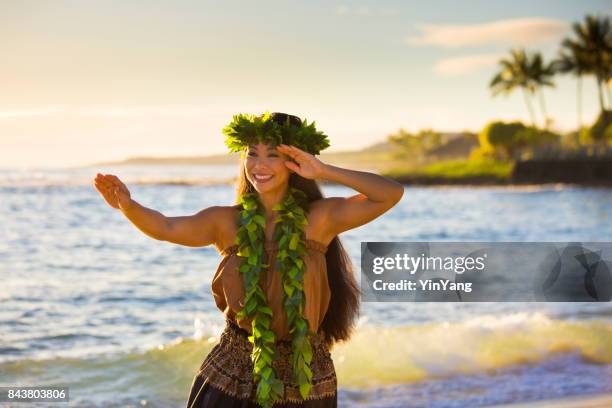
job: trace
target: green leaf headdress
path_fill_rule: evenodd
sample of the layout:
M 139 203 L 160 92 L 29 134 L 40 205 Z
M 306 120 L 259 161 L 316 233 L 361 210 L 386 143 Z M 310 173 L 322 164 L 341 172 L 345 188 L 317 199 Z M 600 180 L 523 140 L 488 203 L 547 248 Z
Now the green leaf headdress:
M 223 133 L 227 136 L 225 143 L 232 152 L 240 151 L 250 144 L 263 143 L 270 143 L 274 146 L 281 144 L 291 145 L 315 155 L 329 146 L 328 137 L 322 132 L 316 130 L 314 121 L 309 124 L 304 120 L 281 113 L 271 113 L 267 112 L 262 115 L 237 114 L 233 116 L 233 121 L 223 128 Z M 284 122 L 283 125 L 277 122 Z
M 238 247 L 237 255 L 241 258 L 239 269 L 243 279 L 245 293 L 244 306 L 237 314 L 238 319 L 252 318 L 252 334 L 248 339 L 253 345 L 251 356 L 257 401 L 263 408 L 271 408 L 274 403 L 282 399 L 284 392 L 284 384 L 274 370 L 273 363 L 278 357 L 276 351 L 276 337 L 271 328 L 273 312 L 268 303 L 267 297 L 260 283 L 269 266 L 264 263 L 265 221 L 265 211 L 256 191 L 242 195 L 240 199 L 241 206 L 236 243 Z M 306 195 L 302 190 L 289 186 L 286 197 L 272 209 L 278 213 L 275 223 L 273 238 L 278 244 L 276 266 L 281 275 L 283 294 L 283 307 L 286 314 L 291 336 L 293 378 L 302 398 L 306 400 L 312 387 L 312 372 L 310 367 L 313 354 L 310 338 L 314 335 L 304 315 L 304 304 L 303 277 L 305 269 L 304 256 L 306 251 L 304 227 L 307 223 L 306 215 L 309 204 Z M 260 116 L 241 114 L 235 115 L 232 122 L 222 130 L 227 136 L 226 143 L 232 151 L 241 151 L 253 143 L 270 143 L 275 146 L 281 143 L 295 146 L 312 154 L 316 154 L 330 145 L 327 136 L 315 129 L 315 123 L 308 124 L 290 115 L 267 112 Z

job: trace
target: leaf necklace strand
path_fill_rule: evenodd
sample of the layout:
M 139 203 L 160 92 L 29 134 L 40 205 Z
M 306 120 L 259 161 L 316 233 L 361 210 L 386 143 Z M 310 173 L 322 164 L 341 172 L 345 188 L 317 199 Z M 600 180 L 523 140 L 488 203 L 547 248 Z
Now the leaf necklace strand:
M 251 355 L 257 402 L 264 408 L 271 408 L 274 402 L 282 399 L 284 394 L 284 385 L 282 380 L 278 378 L 272 364 L 278 357 L 276 351 L 276 335 L 271 329 L 273 313 L 268 304 L 267 297 L 260 284 L 270 264 L 263 264 L 265 248 L 265 224 L 264 209 L 256 192 L 244 194 L 240 200 L 241 208 L 236 243 L 238 247 L 237 255 L 242 258 L 239 268 L 243 278 L 245 293 L 245 306 L 236 314 L 238 319 L 252 318 L 252 335 L 247 338 L 254 345 Z M 281 274 L 281 280 L 283 288 L 283 303 L 292 340 L 292 355 L 291 362 L 294 380 L 303 399 L 307 398 L 312 387 L 312 373 L 311 369 L 312 349 L 310 338 L 314 334 L 310 329 L 307 321 L 304 316 L 304 295 L 303 278 L 305 266 L 303 258 L 306 251 L 304 227 L 308 222 L 305 215 L 308 205 L 305 192 L 290 186 L 283 201 L 272 208 L 277 211 L 273 239 L 278 245 L 276 268 Z

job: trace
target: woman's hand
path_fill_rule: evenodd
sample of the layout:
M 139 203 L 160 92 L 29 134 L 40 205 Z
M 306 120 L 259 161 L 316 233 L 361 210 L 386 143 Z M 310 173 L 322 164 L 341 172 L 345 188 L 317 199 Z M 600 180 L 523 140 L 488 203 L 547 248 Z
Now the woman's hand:
M 302 177 L 309 179 L 318 179 L 323 178 L 326 168 L 326 164 L 322 162 L 313 155 L 298 148 L 290 145 L 281 144 L 276 147 L 279 152 L 287 155 L 297 162 L 297 164 L 290 161 L 285 161 L 284 164 L 291 170 L 292 170 Z
M 124 183 L 117 177 L 111 174 L 105 175 L 98 173 L 94 181 L 95 187 L 105 200 L 112 208 L 124 210 L 130 206 L 132 202 L 130 193 Z

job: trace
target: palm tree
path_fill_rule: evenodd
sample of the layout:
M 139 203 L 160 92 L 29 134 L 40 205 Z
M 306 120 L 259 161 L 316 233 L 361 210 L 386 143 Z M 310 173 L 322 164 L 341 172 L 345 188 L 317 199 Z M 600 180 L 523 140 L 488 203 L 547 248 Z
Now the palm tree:
M 590 15 L 587 15 L 582 23 L 574 23 L 572 26 L 576 38 L 566 38 L 562 43 L 562 47 L 566 48 L 575 59 L 579 60 L 584 64 L 582 73 L 594 75 L 596 79 L 597 84 L 600 107 L 602 114 L 606 109 L 603 92 L 603 88 L 608 82 L 612 76 L 612 31 L 609 17 L 605 16 L 598 17 Z M 609 90 L 608 88 L 608 99 L 610 99 Z
M 530 115 L 533 126 L 536 126 L 535 114 L 531 102 L 530 97 L 534 95 L 541 84 L 548 85 L 549 67 L 544 67 L 541 60 L 541 56 L 537 54 L 530 55 L 523 49 L 511 49 L 511 58 L 505 59 L 500 59 L 498 62 L 502 69 L 492 79 L 489 84 L 489 88 L 492 90 L 493 97 L 499 94 L 508 94 L 518 87 L 522 88 L 526 105 Z
M 534 53 L 529 65 L 529 71 L 533 81 L 535 81 L 537 85 L 536 89 L 539 97 L 540 105 L 544 119 L 544 128 L 547 129 L 550 122 L 546 110 L 542 88 L 545 86 L 556 87 L 552 79 L 555 73 L 554 67 L 554 63 L 544 64 L 542 54 L 539 52 Z
M 553 70 L 560 73 L 570 73 L 576 76 L 577 82 L 577 107 L 578 129 L 582 129 L 583 125 L 582 110 L 582 76 L 586 74 L 588 70 L 588 67 L 586 59 L 582 53 L 578 50 L 570 48 L 568 52 L 561 50 L 559 53 L 559 58 L 552 62 Z
M 612 104 L 612 75 L 608 78 L 606 87 L 607 91 L 608 99 L 609 104 Z

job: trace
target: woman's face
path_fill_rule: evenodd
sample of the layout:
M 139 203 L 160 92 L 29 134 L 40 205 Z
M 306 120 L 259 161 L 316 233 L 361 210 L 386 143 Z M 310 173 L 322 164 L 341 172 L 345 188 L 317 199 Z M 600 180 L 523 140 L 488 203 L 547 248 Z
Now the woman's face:
M 269 144 L 259 143 L 261 144 L 253 144 L 248 146 L 246 151 L 245 164 L 246 175 L 248 180 L 255 188 L 259 193 L 263 193 L 283 188 L 288 184 L 290 175 L 292 171 L 283 163 L 289 159 L 289 157 L 279 152 Z

